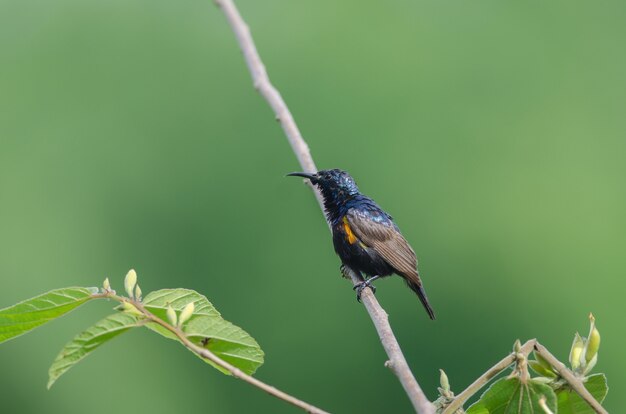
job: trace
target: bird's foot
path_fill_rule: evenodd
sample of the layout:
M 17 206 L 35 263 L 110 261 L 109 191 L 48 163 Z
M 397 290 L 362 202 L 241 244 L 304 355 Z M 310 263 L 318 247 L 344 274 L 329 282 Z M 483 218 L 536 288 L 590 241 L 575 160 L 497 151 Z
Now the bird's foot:
M 376 287 L 371 283 L 375 280 L 379 278 L 379 276 L 373 276 L 355 285 L 352 289 L 356 291 L 356 298 L 359 303 L 361 302 L 361 296 L 363 289 L 367 288 L 368 287 L 369 287 L 375 295 L 376 291 Z

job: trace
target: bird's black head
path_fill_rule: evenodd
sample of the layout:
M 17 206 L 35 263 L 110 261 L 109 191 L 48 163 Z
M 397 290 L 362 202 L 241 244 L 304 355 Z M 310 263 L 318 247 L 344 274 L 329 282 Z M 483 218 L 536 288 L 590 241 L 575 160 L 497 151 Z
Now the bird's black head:
M 359 194 L 358 188 L 353 178 L 345 171 L 338 169 L 331 169 L 329 170 L 321 170 L 314 174 L 297 172 L 286 174 L 289 176 L 298 176 L 307 178 L 320 189 L 325 198 L 330 198 L 337 199 L 348 198 L 351 196 Z
M 342 207 L 346 201 L 359 194 L 358 188 L 353 178 L 345 171 L 338 169 L 331 169 L 329 170 L 321 170 L 314 174 L 298 172 L 287 174 L 289 176 L 298 176 L 307 178 L 318 187 L 324 197 L 325 207 L 328 213 L 333 214 L 338 209 Z

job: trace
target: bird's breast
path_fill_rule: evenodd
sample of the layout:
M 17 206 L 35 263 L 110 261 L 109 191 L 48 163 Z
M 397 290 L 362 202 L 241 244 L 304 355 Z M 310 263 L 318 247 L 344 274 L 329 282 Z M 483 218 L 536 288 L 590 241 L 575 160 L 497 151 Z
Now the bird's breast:
M 347 219 L 338 220 L 332 227 L 333 231 L 333 242 L 335 251 L 343 263 L 348 265 L 354 269 L 365 273 L 369 275 L 387 275 L 393 272 L 391 268 L 376 251 L 363 243 L 356 235 L 353 231 Z

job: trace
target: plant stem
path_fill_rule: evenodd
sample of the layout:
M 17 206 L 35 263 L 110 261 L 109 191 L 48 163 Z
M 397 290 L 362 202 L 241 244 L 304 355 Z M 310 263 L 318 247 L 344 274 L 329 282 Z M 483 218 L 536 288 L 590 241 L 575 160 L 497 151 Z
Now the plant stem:
M 249 29 L 232 0 L 214 0 L 223 11 L 236 37 L 251 75 L 254 87 L 258 90 L 273 110 L 277 119 L 280 123 L 291 146 L 303 170 L 310 173 L 317 172 L 317 168 L 313 160 L 308 146 L 302 136 L 288 107 L 278 91 L 271 83 L 264 65 L 257 50 Z M 415 410 L 420 414 L 435 414 L 434 406 L 425 395 L 412 373 L 390 326 L 387 314 L 382 308 L 371 291 L 367 288 L 362 294 L 361 298 L 374 324 L 389 359 L 386 364 L 398 378 L 410 399 Z M 317 188 L 309 183 L 323 212 L 323 199 Z M 356 275 L 350 274 L 352 281 L 355 285 L 362 280 Z
M 193 343 L 187 337 L 182 330 L 157 317 L 146 309 L 141 302 L 117 295 L 114 291 L 108 291 L 100 294 L 93 295 L 94 298 L 109 298 L 117 301 L 121 303 L 128 303 L 135 307 L 146 319 L 159 325 L 171 332 L 179 339 L 181 343 L 191 351 L 199 356 L 212 362 L 216 365 L 228 371 L 234 377 L 242 380 L 264 391 L 273 396 L 300 408 L 309 413 L 314 414 L 330 414 L 325 411 L 288 394 L 249 375 L 245 373 L 238 368 L 223 360 L 210 351 Z
M 558 373 L 561 377 L 567 381 L 570 385 L 591 407 L 597 414 L 609 414 L 594 397 L 590 393 L 584 386 L 581 380 L 577 377 L 561 362 L 548 351 L 545 347 L 538 343 L 536 343 L 534 347 L 536 352 L 540 354 Z
M 547 405 L 546 400 L 546 398 L 543 394 L 539 400 L 539 404 L 541 408 L 544 412 L 544 414 L 554 414 Z
M 517 358 L 516 353 L 511 353 L 505 357 L 484 373 L 454 399 L 444 410 L 441 414 L 450 414 L 454 413 L 461 408 L 466 401 L 475 394 L 492 379 L 515 362 Z M 519 352 L 520 353 L 527 357 L 533 349 L 536 343 L 536 339 L 531 339 L 522 345 Z

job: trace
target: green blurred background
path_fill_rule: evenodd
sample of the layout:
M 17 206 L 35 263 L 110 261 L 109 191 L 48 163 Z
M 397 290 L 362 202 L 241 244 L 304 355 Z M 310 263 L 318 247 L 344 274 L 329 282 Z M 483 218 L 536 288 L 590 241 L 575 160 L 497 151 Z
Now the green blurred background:
M 417 300 L 397 277 L 378 282 L 378 299 L 387 311 L 413 371 L 430 397 L 435 399 L 439 368 L 445 368 L 457 393 L 510 350 L 515 339 L 538 338 L 564 361 L 575 330 L 587 334 L 587 314 L 593 310 L 603 339 L 597 371 L 607 373 L 611 389 L 605 407 L 618 412 L 626 388 L 624 268 L 626 241 L 626 116 L 625 2 L 391 1 L 386 2 L 242 0 L 237 3 L 249 23 L 272 79 L 290 106 L 320 168 L 348 169 L 362 188 L 394 216 L 419 255 L 422 277 L 439 319 L 431 323 Z M 266 102 L 255 92 L 237 46 L 221 12 L 208 0 L 0 0 L 0 308 L 57 287 L 99 285 L 107 275 L 119 291 L 126 270 L 136 267 L 143 290 L 182 286 L 204 292 L 225 317 L 253 334 L 267 354 L 257 377 L 333 412 L 410 412 L 411 407 L 396 379 L 383 366 L 385 356 L 367 314 L 355 300 L 350 284 L 340 278 L 328 230 L 309 189 L 283 174 L 300 169 Z M 0 396 L 4 412 L 17 413 L 147 412 L 288 413 L 294 409 L 237 380 L 223 376 L 175 345 L 143 330 L 129 333 L 106 345 L 62 378 L 51 391 L 45 391 L 47 367 L 71 336 L 110 312 L 113 303 L 99 302 L 0 347 Z

